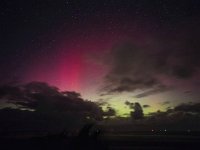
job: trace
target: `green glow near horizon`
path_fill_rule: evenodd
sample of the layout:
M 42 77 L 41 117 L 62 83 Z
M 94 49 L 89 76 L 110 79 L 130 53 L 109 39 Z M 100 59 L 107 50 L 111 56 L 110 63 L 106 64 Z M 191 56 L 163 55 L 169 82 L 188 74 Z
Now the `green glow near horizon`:
M 105 101 L 105 105 L 103 106 L 102 107 L 105 112 L 108 106 L 111 107 L 116 110 L 116 116 L 123 117 L 128 117 L 130 116 L 130 112 L 135 110 L 129 108 L 126 104 L 125 106 L 125 101 L 128 101 L 133 103 L 138 102 L 142 105 L 141 106 L 145 105 L 149 105 L 151 106 L 147 108 L 143 108 L 144 115 L 147 115 L 151 113 L 156 112 L 159 110 L 162 111 L 166 111 L 168 107 L 174 108 L 173 107 L 178 105 L 182 103 L 183 102 L 187 102 L 194 101 L 196 100 L 192 97 L 187 97 L 181 94 L 181 92 L 177 91 L 166 91 L 166 92 L 153 95 L 150 95 L 146 97 L 140 98 L 135 98 L 134 96 L 138 94 L 137 92 L 130 92 L 116 93 L 112 95 L 107 95 L 103 97 L 98 97 L 94 95 L 95 96 L 90 99 L 96 99 L 96 103 L 99 99 L 103 100 L 104 103 Z M 164 102 L 168 102 L 168 104 L 163 105 Z
M 116 116 L 121 117 L 128 117 L 130 116 L 130 112 L 135 110 L 133 108 L 132 110 L 129 106 L 125 105 L 125 101 L 121 100 L 122 101 L 118 100 L 110 100 L 106 105 L 102 106 L 102 108 L 105 112 L 107 109 L 107 107 L 111 107 L 115 109 L 116 111 Z M 163 106 L 158 103 L 150 103 L 152 104 L 148 104 L 151 106 L 147 108 L 143 108 L 144 115 L 148 115 L 149 113 L 156 112 L 159 110 L 162 111 L 166 111 L 166 107 Z M 140 102 L 141 106 L 145 104 L 146 104 L 148 103 Z M 132 102 L 139 102 L 137 101 L 129 101 Z

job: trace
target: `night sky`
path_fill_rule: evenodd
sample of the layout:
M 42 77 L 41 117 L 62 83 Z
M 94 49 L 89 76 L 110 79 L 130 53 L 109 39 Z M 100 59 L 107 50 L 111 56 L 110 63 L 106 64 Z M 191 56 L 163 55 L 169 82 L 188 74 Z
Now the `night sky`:
M 104 107 L 110 106 L 116 109 L 118 115 L 127 115 L 131 109 L 125 104 L 125 101 L 134 102 L 140 102 L 144 107 L 144 113 L 153 112 L 160 110 L 166 110 L 180 104 L 189 102 L 196 103 L 200 102 L 200 37 L 200 0 L 194 0 L 128 0 L 81 0 L 83 1 L 69 0 L 1 0 L 0 5 L 0 84 L 21 83 L 25 83 L 33 81 L 41 81 L 57 87 L 62 90 L 75 91 L 81 93 L 83 98 L 99 102 L 104 103 Z

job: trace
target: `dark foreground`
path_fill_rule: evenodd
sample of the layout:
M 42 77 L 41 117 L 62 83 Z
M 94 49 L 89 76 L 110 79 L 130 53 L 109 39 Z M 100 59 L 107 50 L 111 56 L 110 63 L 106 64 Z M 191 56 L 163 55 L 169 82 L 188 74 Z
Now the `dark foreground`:
M 85 137 L 84 135 L 73 137 L 67 137 L 58 135 L 41 137 L 27 138 L 1 138 L 0 142 L 1 150 L 7 149 L 8 150 L 46 150 L 64 150 L 93 149 L 97 150 L 101 149 L 110 150 L 131 150 L 129 149 L 138 150 L 174 150 L 178 149 L 185 150 L 196 150 L 200 149 L 200 136 L 197 134 L 184 134 L 180 133 L 174 134 L 160 134 L 156 133 L 152 134 L 151 133 L 143 134 L 145 133 L 140 134 L 136 133 L 127 134 L 123 134 L 107 134 L 101 135 L 97 137 Z

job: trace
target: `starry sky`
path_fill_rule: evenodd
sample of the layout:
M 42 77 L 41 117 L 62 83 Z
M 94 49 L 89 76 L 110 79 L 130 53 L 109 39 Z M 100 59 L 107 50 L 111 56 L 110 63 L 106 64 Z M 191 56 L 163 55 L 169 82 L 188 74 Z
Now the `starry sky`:
M 118 114 L 125 115 L 130 111 L 129 107 L 125 105 L 125 101 L 135 102 L 139 102 L 143 105 L 149 106 L 144 108 L 145 114 L 159 110 L 165 110 L 178 104 L 191 102 L 195 103 L 200 101 L 199 89 L 200 89 L 199 75 L 200 67 L 200 18 L 200 0 L 178 0 L 174 1 L 164 0 L 88 0 L 83 1 L 73 0 L 59 0 L 55 1 L 51 0 L 1 0 L 0 5 L 0 81 L 1 84 L 15 83 L 25 83 L 33 81 L 41 81 L 57 87 L 62 90 L 75 91 L 81 93 L 83 98 L 103 103 L 104 107 L 111 106 L 116 109 Z

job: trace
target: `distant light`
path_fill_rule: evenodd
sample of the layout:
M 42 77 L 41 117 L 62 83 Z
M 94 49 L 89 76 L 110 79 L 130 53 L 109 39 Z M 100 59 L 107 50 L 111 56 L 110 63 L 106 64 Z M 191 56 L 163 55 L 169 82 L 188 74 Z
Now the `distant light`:
M 151 131 L 154 132 L 153 128 Z
M 86 119 L 90 119 L 90 116 L 87 116 Z
M 168 130 L 165 129 L 164 131 L 166 132 Z

